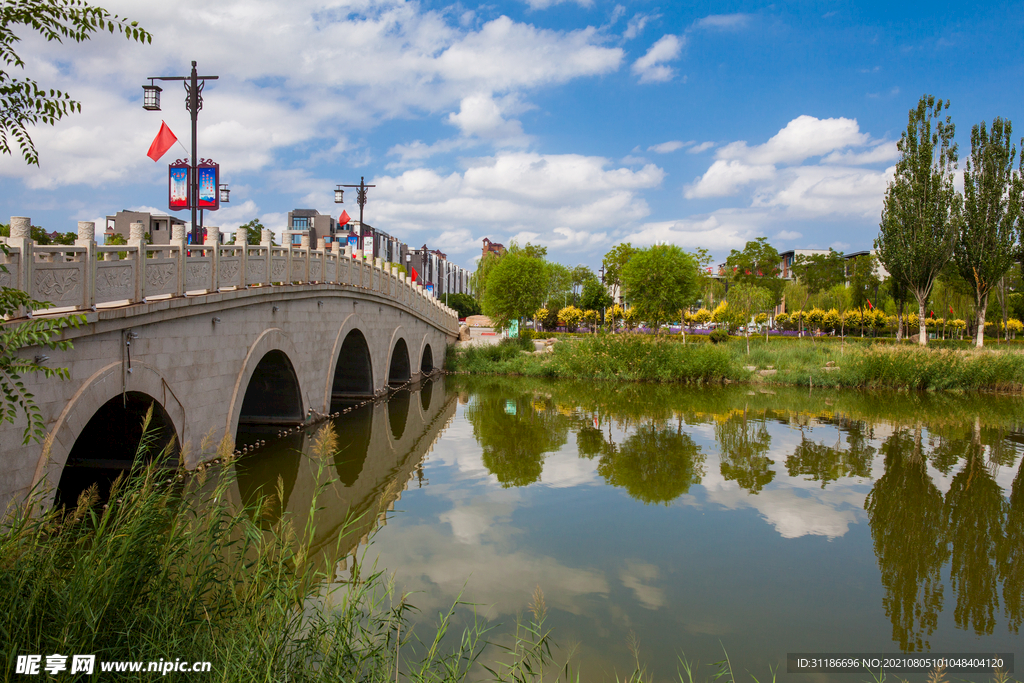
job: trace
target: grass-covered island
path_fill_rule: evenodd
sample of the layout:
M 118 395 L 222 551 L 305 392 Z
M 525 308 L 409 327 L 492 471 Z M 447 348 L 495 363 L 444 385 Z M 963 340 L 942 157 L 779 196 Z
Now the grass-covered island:
M 575 379 L 708 383 L 731 381 L 805 386 L 928 390 L 991 391 L 1020 391 L 1024 386 L 1024 351 L 1014 344 L 978 350 L 954 341 L 922 347 L 908 343 L 856 338 L 750 339 L 750 352 L 741 338 L 715 344 L 702 337 L 663 336 L 625 333 L 558 337 L 551 352 L 536 352 L 533 339 L 508 339 L 495 346 L 450 348 L 445 367 L 450 371 L 474 374 L 501 374 Z

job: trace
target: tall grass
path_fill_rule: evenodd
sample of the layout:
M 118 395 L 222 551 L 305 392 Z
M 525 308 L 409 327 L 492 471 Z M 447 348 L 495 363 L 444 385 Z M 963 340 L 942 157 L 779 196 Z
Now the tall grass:
M 634 334 L 608 335 L 598 334 L 556 343 L 554 354 L 523 354 L 519 346 L 507 342 L 497 346 L 451 351 L 447 361 L 448 369 L 476 374 L 498 374 L 577 379 L 611 379 L 687 383 L 713 383 L 728 380 L 799 386 L 868 388 L 909 390 L 1024 391 L 1024 350 L 927 348 L 883 342 L 840 345 L 816 340 L 751 340 L 750 354 L 734 339 L 726 344 L 684 343 L 680 339 Z
M 462 603 L 457 600 L 423 641 L 408 624 L 413 607 L 382 571 L 355 565 L 351 582 L 335 583 L 333 558 L 347 554 L 345 533 L 339 535 L 334 555 L 310 552 L 315 529 L 316 496 L 306 520 L 286 517 L 262 530 L 259 523 L 274 507 L 270 497 L 247 509 L 232 501 L 233 467 L 230 445 L 222 443 L 213 466 L 190 473 L 159 471 L 154 465 L 138 466 L 130 477 L 116 480 L 107 503 L 100 502 L 94 487 L 82 494 L 75 509 L 42 509 L 38 495 L 8 512 L 0 531 L 0 664 L 4 680 L 14 680 L 17 655 L 94 654 L 98 661 L 210 661 L 214 672 L 203 680 L 274 681 L 461 681 L 477 670 L 487 629 L 475 623 L 453 634 L 453 616 Z M 541 671 L 551 650 L 542 621 L 529 624 L 536 638 L 519 640 L 509 666 Z M 337 447 L 337 438 L 329 425 L 316 434 L 314 450 L 321 474 Z

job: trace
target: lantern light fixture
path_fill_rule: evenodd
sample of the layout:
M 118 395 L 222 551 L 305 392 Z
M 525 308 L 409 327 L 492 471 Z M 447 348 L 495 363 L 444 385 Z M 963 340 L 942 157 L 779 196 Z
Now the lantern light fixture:
M 152 79 L 150 85 L 143 85 L 144 93 L 144 100 L 143 109 L 151 111 L 160 111 L 160 93 L 162 92 L 162 88 L 154 84 Z
M 334 192 L 335 196 L 334 200 L 336 204 L 344 203 L 343 198 L 344 190 L 342 190 L 340 185 L 338 185 Z
M 219 193 L 219 199 L 220 203 L 229 203 L 229 198 L 230 190 L 226 183 L 218 185 Z

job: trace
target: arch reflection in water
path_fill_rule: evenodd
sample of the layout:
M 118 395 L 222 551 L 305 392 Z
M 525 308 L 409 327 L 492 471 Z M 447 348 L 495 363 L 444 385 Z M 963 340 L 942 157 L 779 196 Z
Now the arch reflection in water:
M 434 401 L 429 412 L 412 409 L 421 387 L 415 386 L 409 390 L 392 394 L 399 401 L 393 406 L 387 398 L 359 406 L 326 423 L 336 431 L 340 450 L 327 462 L 321 462 L 312 449 L 315 431 L 323 425 L 315 425 L 273 441 L 236 461 L 238 498 L 248 506 L 276 491 L 280 481 L 285 493 L 284 505 L 271 506 L 266 522 L 273 523 L 288 515 L 297 529 L 304 528 L 315 497 L 316 509 L 314 547 L 325 562 L 335 562 L 346 556 L 378 524 L 386 521 L 385 515 L 411 480 L 415 481 L 423 458 L 454 412 L 457 399 L 455 395 Z M 444 396 L 443 378 L 439 378 L 440 390 Z

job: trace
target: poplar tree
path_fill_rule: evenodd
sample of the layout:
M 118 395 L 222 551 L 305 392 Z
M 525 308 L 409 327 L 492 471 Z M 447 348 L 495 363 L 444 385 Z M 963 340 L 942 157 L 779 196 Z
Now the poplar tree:
M 995 117 L 989 132 L 984 122 L 974 126 L 971 135 L 971 153 L 964 166 L 964 208 L 957 222 L 957 237 L 954 259 L 959 273 L 972 288 L 977 326 L 975 347 L 983 347 L 986 311 L 990 294 L 1014 263 L 1018 228 L 1021 212 L 1021 176 L 1012 169 L 1017 150 L 1011 143 L 1012 123 Z
M 916 109 L 910 109 L 907 128 L 898 144 L 900 155 L 894 177 L 886 191 L 881 218 L 879 235 L 874 242 L 879 259 L 893 278 L 899 280 L 914 294 L 919 306 L 919 344 L 927 345 L 926 320 L 926 307 L 935 279 L 944 265 L 950 260 L 956 239 L 956 220 L 960 199 L 953 186 L 953 172 L 957 166 L 957 146 L 953 141 L 955 127 L 948 115 L 943 119 L 942 114 L 949 106 L 949 101 L 937 100 L 933 96 L 923 95 Z

